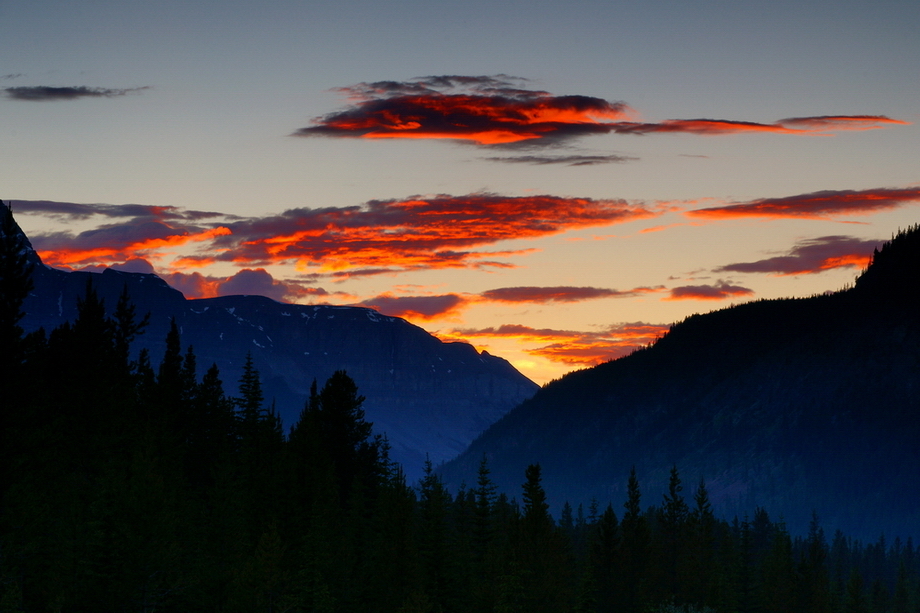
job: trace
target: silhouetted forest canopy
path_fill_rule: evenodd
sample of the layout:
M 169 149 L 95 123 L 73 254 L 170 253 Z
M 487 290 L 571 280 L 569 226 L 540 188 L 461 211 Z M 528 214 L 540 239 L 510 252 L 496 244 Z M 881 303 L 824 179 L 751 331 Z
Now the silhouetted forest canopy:
M 920 549 L 910 540 L 862 542 L 838 533 L 826 536 L 816 516 L 807 535 L 790 535 L 781 519 L 760 508 L 752 517 L 724 519 L 712 514 L 704 481 L 686 488 L 674 466 L 662 500 L 643 501 L 640 482 L 630 477 L 627 504 L 618 508 L 599 501 L 574 501 L 556 519 L 549 515 L 539 464 L 530 465 L 521 477 L 520 498 L 497 494 L 484 457 L 475 482 L 450 493 L 429 464 L 421 482 L 411 485 L 388 456 L 388 445 L 365 419 L 358 385 L 342 370 L 313 388 L 298 421 L 286 433 L 262 388 L 257 366 L 249 356 L 243 376 L 228 389 L 216 367 L 197 364 L 194 347 L 184 347 L 177 325 L 171 326 L 162 362 L 153 365 L 146 353 L 132 354 L 131 343 L 148 325 L 126 294 L 110 310 L 88 284 L 75 322 L 25 335 L 17 325 L 30 281 L 15 240 L 0 245 L 0 321 L 3 346 L 0 439 L 0 611 L 441 612 L 640 612 L 653 611 L 914 613 L 920 610 Z

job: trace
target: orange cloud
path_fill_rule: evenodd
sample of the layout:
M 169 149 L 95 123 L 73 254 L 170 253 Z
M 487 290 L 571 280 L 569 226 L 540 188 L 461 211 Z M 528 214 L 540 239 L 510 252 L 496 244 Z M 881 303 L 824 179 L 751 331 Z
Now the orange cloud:
M 832 131 L 875 129 L 909 123 L 879 115 L 831 115 L 791 118 L 770 123 L 705 118 L 693 119 L 670 119 L 659 122 L 637 122 L 627 120 L 632 111 L 626 104 L 583 95 L 556 96 L 544 91 L 523 89 L 521 79 L 501 75 L 489 77 L 450 76 L 420 78 L 405 82 L 388 81 L 362 84 L 340 89 L 352 102 L 351 107 L 314 119 L 314 125 L 296 130 L 293 136 L 313 136 L 371 138 L 453 139 L 482 145 L 549 144 L 587 135 L 612 133 L 627 134 L 680 133 L 715 135 L 757 132 L 787 134 L 825 134 Z M 528 163 L 569 163 L 566 157 L 556 159 L 543 156 L 527 156 L 520 158 L 489 158 L 497 161 Z M 627 160 L 613 156 L 573 161 L 588 164 Z
M 688 217 L 710 219 L 723 219 L 745 217 L 757 217 L 771 219 L 805 219 L 826 220 L 842 215 L 866 215 L 896 208 L 911 203 L 920 202 L 920 187 L 910 188 L 878 188 L 858 191 L 854 190 L 833 191 L 829 190 L 781 198 L 768 198 L 685 212 Z
M 147 259 L 160 257 L 158 252 L 166 248 L 178 247 L 193 242 L 203 242 L 212 240 L 217 237 L 229 235 L 231 230 L 222 226 L 192 233 L 182 229 L 174 229 L 162 223 L 150 222 L 137 226 L 131 227 L 120 225 L 112 232 L 112 226 L 85 233 L 75 239 L 68 240 L 61 235 L 55 235 L 57 248 L 42 248 L 41 245 L 50 242 L 47 235 L 36 237 L 36 250 L 44 263 L 53 266 L 61 266 L 68 267 L 125 261 L 134 258 Z M 150 233 L 151 229 L 159 235 L 147 237 L 142 236 Z M 103 238 L 110 238 L 110 243 L 105 245 Z M 95 243 L 95 246 L 87 246 L 89 242 Z
M 265 267 L 274 263 L 294 263 L 303 277 L 341 279 L 422 269 L 463 268 L 514 268 L 506 259 L 534 252 L 534 248 L 511 250 L 482 250 L 486 246 L 503 241 L 547 236 L 572 229 L 615 224 L 660 215 L 657 209 L 619 200 L 599 200 L 542 195 L 515 197 L 482 193 L 463 196 L 442 195 L 370 202 L 360 206 L 289 210 L 275 216 L 245 218 L 169 208 L 124 205 L 128 212 L 115 205 L 80 205 L 69 203 L 32 202 L 31 213 L 65 218 L 126 217 L 130 218 L 75 234 L 63 232 L 32 236 L 33 245 L 47 264 L 66 267 L 108 265 L 134 258 L 158 260 L 176 256 L 164 265 L 176 271 L 205 267 L 225 261 L 249 268 Z M 177 252 L 178 248 L 198 242 L 195 252 Z M 218 217 L 203 227 L 202 219 Z
M 216 259 L 250 265 L 262 265 L 272 262 L 294 262 L 304 270 L 312 268 L 329 275 L 354 274 L 362 270 L 396 272 L 416 269 L 455 268 L 506 265 L 490 258 L 526 253 L 521 251 L 490 252 L 473 249 L 502 241 L 542 237 L 577 228 L 607 225 L 656 216 L 658 212 L 620 200 L 596 200 L 585 198 L 567 198 L 544 195 L 509 197 L 492 194 L 473 194 L 464 196 L 413 197 L 405 200 L 371 201 L 359 207 L 290 210 L 278 216 L 231 223 L 232 235 L 217 238 L 212 244 Z
M 473 329 L 457 329 L 438 335 L 444 339 L 457 340 L 499 338 L 512 338 L 524 343 L 551 343 L 540 347 L 524 350 L 529 354 L 545 358 L 555 362 L 580 366 L 590 366 L 621 357 L 654 342 L 669 331 L 670 326 L 650 324 L 637 322 L 615 325 L 598 332 L 571 331 L 550 329 L 538 329 L 520 325 L 504 325 L 497 328 Z

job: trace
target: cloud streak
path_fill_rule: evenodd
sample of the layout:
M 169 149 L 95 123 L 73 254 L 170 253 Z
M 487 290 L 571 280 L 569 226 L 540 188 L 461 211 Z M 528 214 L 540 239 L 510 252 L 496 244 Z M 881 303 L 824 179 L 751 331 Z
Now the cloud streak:
M 861 190 L 822 191 L 780 198 L 768 198 L 685 212 L 688 217 L 703 219 L 725 219 L 749 217 L 772 219 L 802 219 L 827 220 L 844 215 L 867 215 L 894 209 L 909 204 L 920 202 L 920 187 L 908 188 L 880 188 Z
M 586 166 L 613 163 L 623 163 L 636 161 L 640 158 L 613 154 L 605 155 L 580 155 L 574 154 L 570 155 L 544 156 L 538 155 L 504 156 L 497 156 L 482 158 L 488 161 L 519 164 L 544 165 Z
M 713 301 L 722 300 L 730 298 L 752 296 L 755 292 L 748 288 L 729 284 L 719 280 L 715 285 L 692 285 L 676 287 L 671 289 L 669 295 L 663 300 L 700 300 Z
M 561 286 L 551 287 L 538 287 L 526 286 L 524 287 L 511 287 L 489 290 L 480 294 L 480 298 L 486 301 L 504 303 L 568 303 L 596 299 L 634 297 L 644 294 L 663 291 L 663 287 L 642 287 L 624 291 L 606 288 Z
M 456 315 L 469 303 L 469 298 L 453 293 L 428 296 L 397 296 L 387 293 L 362 302 L 357 305 L 376 309 L 385 315 L 412 319 L 431 320 Z
M 708 118 L 692 119 L 670 119 L 659 122 L 639 122 L 631 120 L 635 112 L 623 102 L 582 95 L 553 95 L 546 91 L 525 89 L 525 80 L 504 75 L 423 77 L 404 82 L 390 81 L 363 83 L 339 89 L 352 102 L 347 108 L 313 119 L 313 125 L 296 130 L 292 136 L 314 137 L 451 139 L 483 146 L 535 146 L 548 145 L 594 134 L 632 134 L 681 133 L 701 135 L 719 135 L 743 133 L 824 134 L 844 130 L 869 130 L 909 123 L 880 115 L 828 115 L 790 118 L 769 123 Z M 539 156 L 517 158 L 492 157 L 493 161 L 540 164 L 567 163 L 565 155 L 557 159 Z M 607 163 L 624 159 L 592 159 L 587 156 L 577 164 Z
M 440 335 L 442 338 L 454 340 L 512 338 L 524 343 L 550 343 L 540 347 L 524 350 L 528 354 L 572 366 L 591 366 L 627 355 L 638 349 L 654 342 L 669 331 L 670 326 L 636 322 L 613 325 L 596 332 L 575 331 L 539 328 L 513 324 L 479 329 L 465 328 L 456 329 Z
M 814 274 L 834 269 L 848 267 L 864 268 L 870 263 L 873 250 L 884 241 L 864 240 L 849 236 L 825 236 L 802 241 L 790 250 L 787 254 L 750 262 L 734 263 L 717 268 L 714 272 L 759 273 L 773 274 L 780 276 L 793 275 Z
M 597 200 L 582 198 L 565 198 L 545 195 L 513 197 L 490 194 L 472 194 L 464 196 L 442 195 L 383 201 L 377 200 L 356 207 L 288 210 L 281 215 L 227 224 L 233 234 L 216 238 L 213 245 L 221 251 L 217 259 L 241 263 L 295 262 L 302 270 L 312 268 L 326 274 L 425 269 L 496 266 L 508 266 L 497 259 L 522 254 L 526 251 L 481 251 L 477 249 L 504 241 L 539 238 L 578 228 L 608 225 L 656 216 L 657 211 L 620 200 Z
M 151 88 L 147 86 L 121 89 L 80 86 L 61 87 L 49 86 L 18 86 L 3 88 L 4 93 L 9 99 L 23 101 L 54 101 L 75 100 L 83 98 L 113 98 L 141 92 Z

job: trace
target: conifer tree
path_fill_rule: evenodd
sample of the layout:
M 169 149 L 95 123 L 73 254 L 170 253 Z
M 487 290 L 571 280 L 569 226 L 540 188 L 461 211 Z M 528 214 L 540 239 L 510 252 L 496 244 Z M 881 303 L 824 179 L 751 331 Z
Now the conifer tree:
M 650 534 L 646 518 L 642 515 L 641 504 L 641 493 L 635 467 L 631 469 L 627 485 L 627 500 L 625 504 L 625 513 L 621 523 L 624 572 L 623 579 L 625 589 L 623 602 L 626 610 L 640 611 L 646 604 L 646 588 L 645 581 L 648 563 Z
M 539 464 L 530 464 L 525 471 L 526 480 L 523 486 L 523 520 L 526 529 L 535 533 L 546 532 L 552 524 L 552 520 L 549 514 L 549 506 L 546 500 L 546 494 L 542 486 L 541 468 Z
M 682 486 L 677 467 L 673 466 L 670 472 L 668 491 L 664 496 L 663 503 L 659 515 L 663 531 L 663 551 L 661 557 L 665 577 L 666 589 L 670 596 L 674 597 L 681 601 L 685 599 L 679 579 L 678 572 L 684 553 L 686 524 L 689 514 L 689 510 L 681 494 Z

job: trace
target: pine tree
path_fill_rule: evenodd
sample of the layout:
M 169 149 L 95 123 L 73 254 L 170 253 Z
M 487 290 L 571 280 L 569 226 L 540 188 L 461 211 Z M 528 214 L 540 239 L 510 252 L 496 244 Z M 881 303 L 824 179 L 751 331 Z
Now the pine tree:
M 549 514 L 549 506 L 546 500 L 546 494 L 542 486 L 541 468 L 539 464 L 532 464 L 527 467 L 525 474 L 526 481 L 523 485 L 523 500 L 524 504 L 523 513 L 523 518 L 525 529 L 535 534 L 544 532 L 552 526 L 552 520 Z
M 125 284 L 116 306 L 113 318 L 115 327 L 114 334 L 115 349 L 119 363 L 123 363 L 128 366 L 128 372 L 133 371 L 137 364 L 130 361 L 130 349 L 132 343 L 138 335 L 142 334 L 149 323 L 150 314 L 148 313 L 139 321 L 136 315 L 136 307 L 130 298 L 127 285 Z
M 336 372 L 328 379 L 316 398 L 315 422 L 328 455 L 333 465 L 339 490 L 344 504 L 354 487 L 363 487 L 370 496 L 381 482 L 386 469 L 380 465 L 380 439 L 372 438 L 372 423 L 365 421 L 363 407 L 364 397 L 358 394 L 357 384 L 342 370 Z
M 677 467 L 673 466 L 670 472 L 668 491 L 664 496 L 662 507 L 659 514 L 660 520 L 663 530 L 663 549 L 661 562 L 664 568 L 666 587 L 669 595 L 682 602 L 685 597 L 683 593 L 678 574 L 678 570 L 684 554 L 686 524 L 689 516 L 689 510 L 681 494 L 682 486 Z
M 623 570 L 624 594 L 623 602 L 625 610 L 638 611 L 645 607 L 650 534 L 646 519 L 641 511 L 641 491 L 634 466 L 631 470 L 627 485 L 627 500 L 625 504 L 625 513 L 621 523 L 624 572 Z

